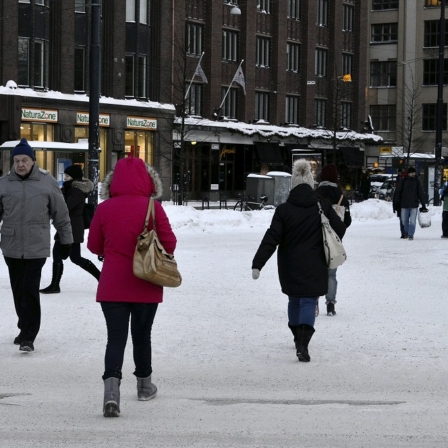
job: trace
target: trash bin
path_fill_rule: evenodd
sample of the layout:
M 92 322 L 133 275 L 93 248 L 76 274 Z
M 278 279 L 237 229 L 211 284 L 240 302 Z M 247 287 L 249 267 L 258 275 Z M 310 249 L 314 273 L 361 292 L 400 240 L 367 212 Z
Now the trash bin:
M 246 179 L 246 195 L 254 198 L 255 202 L 261 202 L 261 196 L 265 195 L 268 198 L 264 205 L 274 205 L 274 180 L 271 176 L 256 174 L 249 174 Z
M 291 187 L 291 174 L 285 172 L 275 171 L 267 172 L 267 176 L 274 178 L 274 188 L 273 205 L 277 206 L 285 202 L 289 195 Z

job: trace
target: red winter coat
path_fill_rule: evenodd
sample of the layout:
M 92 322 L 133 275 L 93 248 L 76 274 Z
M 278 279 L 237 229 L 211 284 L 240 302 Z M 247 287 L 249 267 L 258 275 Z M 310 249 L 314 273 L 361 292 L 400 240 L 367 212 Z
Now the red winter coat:
M 161 197 L 161 182 L 157 173 L 140 159 L 136 158 L 125 158 L 118 161 L 114 170 L 105 177 L 101 191 L 101 197 L 106 200 L 98 205 L 90 226 L 87 247 L 93 253 L 105 258 L 100 278 L 96 297 L 98 302 L 118 302 L 159 303 L 163 301 L 163 287 L 155 285 L 147 281 L 137 278 L 133 273 L 133 257 L 138 235 L 142 232 L 150 196 Z M 157 233 L 167 252 L 174 253 L 176 245 L 176 238 L 172 230 L 166 214 L 162 206 L 158 201 L 154 201 Z M 153 228 L 150 221 L 149 229 Z

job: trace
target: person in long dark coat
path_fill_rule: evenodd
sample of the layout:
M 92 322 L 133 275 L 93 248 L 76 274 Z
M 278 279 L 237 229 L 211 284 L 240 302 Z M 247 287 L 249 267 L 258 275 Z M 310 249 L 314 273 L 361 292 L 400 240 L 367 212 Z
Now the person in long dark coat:
M 282 291 L 289 297 L 288 312 L 289 321 L 288 325 L 293 334 L 299 361 L 309 362 L 310 358 L 308 350 L 309 343 L 314 333 L 315 311 L 318 297 L 326 294 L 328 290 L 328 267 L 325 259 L 321 220 L 318 204 L 318 197 L 313 190 L 314 181 L 310 165 L 306 160 L 300 159 L 294 163 L 291 181 L 292 189 L 286 202 L 276 208 L 270 227 L 266 232 L 252 262 L 252 277 L 257 280 L 263 267 L 278 247 L 277 255 L 278 273 Z M 342 238 L 345 232 L 345 226 L 328 201 L 322 201 L 321 206 L 335 232 Z
M 100 272 L 93 262 L 81 256 L 81 245 L 84 241 L 84 230 L 83 211 L 86 199 L 88 195 L 93 189 L 93 183 L 88 179 L 83 178 L 83 173 L 80 165 L 71 165 L 65 169 L 62 191 L 69 213 L 73 236 L 73 243 L 70 250 L 70 260 L 93 276 L 97 280 L 99 280 Z M 39 291 L 44 294 L 51 294 L 60 293 L 60 283 L 63 273 L 64 268 L 63 259 L 61 256 L 61 244 L 58 232 L 55 237 L 55 241 L 52 254 L 53 256 L 53 270 L 52 280 L 49 286 Z
M 326 199 L 333 205 L 339 204 L 343 210 L 343 221 L 346 228 L 350 226 L 352 221 L 350 211 L 350 204 L 343 194 L 342 190 L 338 184 L 338 174 L 336 164 L 330 163 L 323 168 L 321 172 L 321 181 L 316 191 L 318 197 Z M 338 282 L 336 276 L 337 272 L 337 268 L 332 269 L 328 269 L 328 290 L 326 297 L 327 315 L 332 316 L 336 315 L 335 306 L 337 302 L 336 298 Z

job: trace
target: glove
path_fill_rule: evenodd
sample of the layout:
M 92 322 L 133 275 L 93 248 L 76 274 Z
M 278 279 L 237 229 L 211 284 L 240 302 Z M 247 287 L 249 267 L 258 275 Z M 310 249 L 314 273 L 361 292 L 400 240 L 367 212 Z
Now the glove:
M 101 262 L 103 262 L 104 261 L 104 257 L 102 256 L 98 256 L 98 260 Z
M 427 206 L 422 206 L 419 210 L 421 213 L 425 213 L 429 211 L 426 207 Z
M 60 254 L 62 259 L 65 260 L 69 257 L 71 249 L 71 244 L 61 244 L 60 249 Z
M 260 274 L 260 270 L 256 269 L 252 269 L 252 278 L 255 280 L 259 278 Z

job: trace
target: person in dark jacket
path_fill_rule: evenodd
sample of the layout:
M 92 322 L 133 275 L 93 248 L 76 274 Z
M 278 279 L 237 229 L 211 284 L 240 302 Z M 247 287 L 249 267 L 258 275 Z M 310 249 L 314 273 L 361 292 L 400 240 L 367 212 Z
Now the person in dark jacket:
M 83 211 L 86 198 L 93 189 L 93 183 L 88 179 L 83 178 L 83 171 L 79 165 L 71 165 L 64 170 L 64 181 L 62 191 L 69 212 L 74 242 L 71 246 L 70 253 L 70 260 L 77 265 L 99 280 L 100 272 L 96 266 L 89 260 L 81 256 L 81 245 L 84 241 L 84 234 Z M 49 286 L 40 290 L 41 293 L 48 294 L 60 293 L 60 281 L 62 277 L 64 267 L 61 255 L 61 247 L 60 236 L 56 232 L 53 253 L 52 280 Z
M 341 213 L 343 212 L 343 220 L 338 212 L 338 215 L 343 221 L 346 228 L 350 226 L 352 221 L 350 213 L 350 205 L 348 201 L 345 197 L 338 183 L 338 174 L 336 165 L 331 163 L 324 167 L 321 172 L 321 181 L 316 191 L 319 198 L 323 198 L 329 201 L 334 206 L 338 207 Z M 337 287 L 338 283 L 336 278 L 337 268 L 332 269 L 328 269 L 328 290 L 326 297 L 327 315 L 332 316 L 336 315 L 335 307 L 336 301 Z
M 36 162 L 34 150 L 24 137 L 12 152 L 13 165 L 10 172 L 0 178 L 0 218 L 2 222 L 1 233 L 1 248 L 8 269 L 20 333 L 14 340 L 14 344 L 19 346 L 19 350 L 26 352 L 34 352 L 34 342 L 39 332 L 41 323 L 41 311 L 39 291 L 42 270 L 51 248 L 51 221 L 60 236 L 62 257 L 68 258 L 73 239 L 68 210 L 57 182 L 47 171 L 40 169 Z
M 408 167 L 407 176 L 398 184 L 395 202 L 395 206 L 401 208 L 401 219 L 403 223 L 405 235 L 411 240 L 413 240 L 416 226 L 416 222 L 419 200 L 422 206 L 420 210 L 424 213 L 428 211 L 425 205 L 425 200 L 423 188 L 421 182 L 416 176 L 416 172 L 414 167 Z
M 404 177 L 403 170 L 399 168 L 397 172 L 396 183 L 392 201 L 393 206 L 393 210 L 394 214 L 396 212 L 399 219 L 400 225 L 401 238 L 407 240 L 408 236 L 405 232 L 404 226 L 402 221 L 401 218 L 401 206 L 398 202 L 398 197 L 397 192 L 399 185 L 402 181 Z
M 276 208 L 270 227 L 266 232 L 252 262 L 252 277 L 257 280 L 263 267 L 278 247 L 277 256 L 278 273 L 282 292 L 289 297 L 288 311 L 289 327 L 292 331 L 299 361 L 309 362 L 310 358 L 308 350 L 309 343 L 314 333 L 315 311 L 318 297 L 328 293 L 328 268 L 325 258 L 321 219 L 318 206 L 318 197 L 313 190 L 314 181 L 309 162 L 301 159 L 294 163 L 291 181 L 292 189 L 286 202 Z M 342 238 L 345 232 L 345 226 L 328 201 L 321 201 L 321 206 L 335 232 Z
M 369 194 L 371 189 L 371 182 L 369 173 L 366 170 L 366 168 L 362 168 L 362 172 L 359 187 L 359 191 L 362 195 L 363 196 L 363 200 L 367 200 L 369 198 Z

